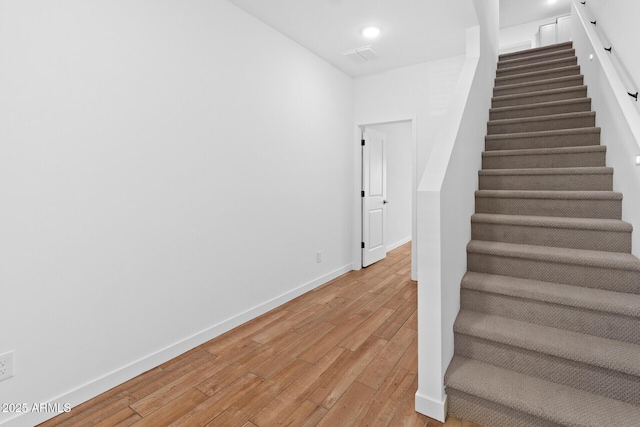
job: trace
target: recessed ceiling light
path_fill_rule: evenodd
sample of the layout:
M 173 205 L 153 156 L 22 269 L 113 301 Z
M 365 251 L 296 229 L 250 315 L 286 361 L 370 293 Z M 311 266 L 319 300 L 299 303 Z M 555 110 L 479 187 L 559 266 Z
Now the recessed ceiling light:
M 372 38 L 376 38 L 380 33 L 380 29 L 376 27 L 366 27 L 362 32 L 363 36 L 370 39 Z
M 551 4 L 552 4 L 556 3 L 556 0 L 548 0 L 548 3 Z

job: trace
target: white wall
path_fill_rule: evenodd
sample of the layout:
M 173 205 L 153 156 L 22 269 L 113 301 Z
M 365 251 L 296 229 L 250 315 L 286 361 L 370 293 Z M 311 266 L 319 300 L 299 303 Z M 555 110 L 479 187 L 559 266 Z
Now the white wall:
M 414 173 L 412 189 L 414 195 L 417 187 L 415 176 L 421 176 L 432 148 L 437 143 L 436 132 L 453 96 L 453 89 L 464 60 L 464 56 L 457 56 L 441 60 L 396 69 L 383 73 L 354 79 L 354 156 L 358 155 L 359 148 L 356 144 L 360 125 L 371 124 L 411 119 L 413 123 L 413 138 L 416 149 L 413 167 Z M 417 279 L 416 269 L 418 249 L 416 243 L 416 210 L 414 198 L 412 209 L 412 278 Z M 354 223 L 354 242 L 358 241 L 361 219 L 356 215 Z M 354 200 L 353 212 L 360 212 L 359 200 Z M 359 249 L 355 247 L 354 260 L 358 257 Z M 354 181 L 358 176 L 356 170 Z M 354 192 L 360 191 L 355 187 Z
M 387 251 L 392 250 L 411 240 L 412 174 L 412 121 L 404 121 L 374 125 L 367 127 L 382 133 L 386 136 L 387 192 L 387 220 L 386 237 Z
M 588 89 L 588 94 L 592 99 L 592 108 L 596 113 L 596 125 L 601 127 L 601 144 L 607 146 L 607 165 L 614 168 L 613 184 L 614 190 L 623 193 L 623 219 L 633 225 L 632 249 L 634 255 L 640 256 L 640 166 L 635 166 L 635 156 L 640 153 L 640 115 L 633 100 L 626 93 L 625 85 L 619 76 L 619 72 L 612 63 L 610 54 L 604 50 L 602 43 L 596 30 L 589 21 L 594 18 L 586 14 L 583 6 L 574 0 L 573 5 L 574 14 L 573 25 L 574 48 Z M 624 21 L 623 15 L 629 12 L 629 3 L 611 3 L 607 16 L 618 16 Z M 627 27 L 630 37 L 634 37 L 632 33 L 639 31 L 634 27 Z M 594 59 L 589 59 L 592 54 Z
M 518 25 L 500 28 L 499 33 L 499 39 L 500 53 L 506 53 L 514 51 L 537 47 L 538 45 L 537 38 L 536 36 L 540 26 L 555 23 L 559 16 L 547 18 Z
M 586 5 L 580 5 L 582 9 L 586 11 L 590 21 L 596 20 L 597 24 L 596 31 L 606 47 L 614 47 L 610 56 L 617 69 L 623 68 L 625 73 L 621 76 L 627 91 L 634 92 L 640 90 L 640 57 L 638 53 L 638 40 L 640 40 L 640 29 L 638 25 L 638 17 L 640 17 L 640 2 L 633 1 L 589 0 Z M 640 111 L 640 102 L 634 102 L 634 106 Z
M 460 306 L 460 281 L 466 270 L 466 246 L 471 236 L 470 218 L 474 211 L 474 192 L 477 188 L 477 172 L 481 167 L 481 153 L 483 149 L 498 53 L 498 0 L 473 0 L 480 26 L 468 30 L 467 58 L 456 86 L 454 100 L 438 134 L 439 142 L 432 152 L 418 188 L 418 245 L 420 249 L 419 259 L 418 304 L 418 390 L 416 394 L 416 411 L 444 422 L 446 415 L 446 397 L 444 389 L 444 376 L 453 354 L 453 325 Z
M 115 0 L 98 2 L 29 0 L 0 2 L 0 144 L 0 286 L 2 290 L 0 317 L 0 352 L 15 350 L 15 377 L 0 383 L 0 402 L 81 402 L 349 269 L 352 261 L 353 138 L 352 79 L 224 0 L 166 2 Z M 55 414 L 33 414 L 20 418 L 15 425 L 31 425 Z M 315 263 L 318 250 L 323 251 L 323 263 Z M 0 424 L 14 415 L 1 412 Z

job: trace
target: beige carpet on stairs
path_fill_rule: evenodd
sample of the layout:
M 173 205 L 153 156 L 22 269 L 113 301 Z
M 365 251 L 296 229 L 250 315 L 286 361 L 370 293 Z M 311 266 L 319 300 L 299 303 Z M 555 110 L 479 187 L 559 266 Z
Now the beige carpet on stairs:
M 548 426 L 640 426 L 640 261 L 631 254 L 631 225 L 621 220 L 623 195 L 613 190 L 613 169 L 606 166 L 606 147 L 600 144 L 600 135 L 573 48 L 569 42 L 500 56 L 488 125 L 476 199 L 476 212 L 471 219 L 472 239 L 467 247 L 468 271 L 461 283 L 461 309 L 454 325 L 455 353 L 445 377 L 449 414 L 491 427 Z

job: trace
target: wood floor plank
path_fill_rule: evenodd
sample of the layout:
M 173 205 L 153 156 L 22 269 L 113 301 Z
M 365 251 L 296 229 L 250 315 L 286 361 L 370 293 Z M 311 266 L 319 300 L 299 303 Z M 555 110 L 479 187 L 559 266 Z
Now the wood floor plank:
M 314 392 L 310 395 L 309 399 L 319 404 L 328 409 L 332 407 L 335 403 L 366 367 L 376 356 L 388 342 L 376 337 L 369 337 L 357 350 L 349 354 L 347 360 L 333 372 L 329 372 L 325 379 Z
M 318 424 L 318 427 L 331 427 L 348 425 L 352 425 L 355 420 L 359 417 L 373 395 L 375 391 L 369 387 L 354 381 L 344 394 L 340 398 L 329 412 L 321 420 Z
M 221 361 L 217 358 L 210 361 L 161 388 L 131 405 L 132 409 L 144 417 L 175 399 L 203 380 L 214 375 L 222 369 Z M 198 393 L 204 394 L 198 390 Z
M 281 423 L 305 400 L 307 395 L 312 391 L 326 374 L 327 370 L 336 363 L 340 365 L 339 361 L 347 356 L 346 351 L 338 347 L 334 347 L 308 370 L 293 382 L 290 386 L 286 388 L 256 414 L 252 419 L 253 422 L 261 426 L 266 425 L 277 425 Z
M 416 374 L 411 384 L 408 388 L 408 390 L 413 390 L 414 393 L 404 393 L 400 395 L 397 402 L 398 406 L 396 413 L 390 425 L 407 426 L 425 426 L 425 425 L 429 419 L 425 416 L 416 412 L 414 408 L 415 397 L 413 395 L 417 389 L 418 385 L 418 379 Z
M 290 311 L 284 308 L 278 308 L 266 313 L 251 321 L 241 325 L 224 334 L 209 341 L 201 345 L 200 348 L 214 354 L 224 352 L 233 347 L 237 346 L 238 342 L 265 329 L 280 321 L 280 319 L 289 315 Z
M 372 335 L 388 340 L 390 340 L 403 325 L 387 320 L 375 331 Z
M 407 377 L 408 371 L 401 368 L 395 368 L 383 381 L 380 387 L 378 388 L 365 412 L 363 412 L 356 422 L 355 426 L 364 426 L 389 425 L 395 415 L 397 408 L 397 401 L 394 397 L 394 393 L 401 385 L 404 379 Z
M 74 414 L 74 416 L 67 419 L 62 422 L 56 422 L 55 417 L 52 421 L 52 424 L 46 424 L 49 425 L 59 427 L 67 427 L 76 426 L 80 424 L 91 425 L 98 423 L 103 419 L 111 416 L 117 413 L 121 410 L 129 406 L 133 399 L 125 393 L 120 393 L 120 394 L 113 396 L 106 400 L 90 407 L 86 407 Z
M 313 329 L 303 334 L 292 332 L 295 335 L 287 344 L 280 346 L 277 353 L 267 360 L 251 369 L 253 373 L 264 378 L 269 378 L 289 363 L 294 358 L 321 339 L 332 330 L 336 327 L 327 323 L 322 323 Z
M 208 399 L 208 396 L 194 388 L 190 388 L 181 395 L 159 408 L 155 411 L 134 424 L 135 427 L 148 427 L 165 426 L 169 424 L 191 410 L 199 404 Z
M 334 347 L 363 323 L 365 319 L 364 317 L 357 315 L 353 315 L 344 322 L 333 329 L 322 338 L 298 356 L 299 358 L 314 363 L 330 350 Z
M 316 423 L 325 416 L 328 410 L 306 399 L 292 414 L 279 425 L 283 427 L 289 427 L 287 426 L 295 427 L 303 425 L 305 422 L 309 422 L 313 419 L 317 419 Z
M 235 362 L 220 371 L 196 385 L 195 388 L 209 396 L 213 396 L 221 390 L 229 386 L 239 378 L 243 377 L 249 373 L 250 367 Z
M 175 427 L 180 427 L 203 426 L 209 423 L 213 420 L 229 407 L 234 404 L 249 392 L 263 383 L 263 380 L 253 374 L 249 373 L 235 381 L 234 383 L 216 393 L 184 415 L 174 421 L 170 426 Z
M 312 304 L 303 311 L 301 312 L 293 313 L 289 316 L 281 320 L 271 327 L 257 334 L 251 336 L 251 339 L 259 343 L 265 344 L 267 343 L 276 337 L 281 335 L 296 325 L 304 321 L 309 317 L 324 307 L 320 304 Z
M 482 427 L 468 421 L 451 419 L 445 425 L 415 412 L 414 402 L 417 385 L 417 283 L 410 280 L 410 243 L 388 253 L 387 258 L 364 269 L 350 272 L 126 382 L 46 422 L 40 426 L 179 426 L 198 427 L 207 425 L 256 427 L 285 426 L 369 426 Z
M 351 302 L 338 310 L 337 310 L 331 315 L 327 317 L 325 321 L 332 324 L 339 325 L 343 323 L 350 317 L 371 301 L 376 298 L 377 295 L 366 292 L 358 298 L 354 300 L 346 300 Z
M 344 338 L 340 343 L 339 346 L 354 351 L 368 339 L 379 326 L 383 324 L 394 311 L 393 310 L 382 307 L 370 316 L 366 318 L 366 320 L 363 325 Z
M 398 362 L 397 366 L 404 368 L 412 372 L 417 373 L 418 361 L 417 355 L 417 351 L 406 351 Z M 417 343 L 418 339 L 416 335 L 409 346 L 412 349 L 417 348 Z
M 417 311 L 416 303 L 406 300 L 404 302 L 395 312 L 388 320 L 402 325 Z
M 403 325 L 403 326 L 417 331 L 417 309 L 407 320 Z
M 407 350 L 413 340 L 416 336 L 416 331 L 406 328 L 400 328 L 399 330 L 358 377 L 357 381 L 372 388 L 376 389 L 380 387 L 384 380 Z
M 247 393 L 239 400 L 228 408 L 211 422 L 206 425 L 227 426 L 241 425 L 247 421 L 257 412 L 261 409 L 280 391 L 285 388 L 297 378 L 302 373 L 309 369 L 311 365 L 310 363 L 296 359 L 291 364 L 290 368 L 282 370 L 273 378 L 265 381 Z
M 123 427 L 132 425 L 143 418 L 129 407 L 127 407 L 95 424 L 93 427 L 111 427 L 118 426 Z

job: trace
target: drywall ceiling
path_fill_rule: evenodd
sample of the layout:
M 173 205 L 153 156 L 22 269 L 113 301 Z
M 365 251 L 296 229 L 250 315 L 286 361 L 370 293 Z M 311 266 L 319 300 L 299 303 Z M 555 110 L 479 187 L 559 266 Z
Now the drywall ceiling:
M 478 24 L 472 0 L 229 0 L 229 1 L 350 75 L 356 77 L 452 56 L 464 54 L 466 49 L 465 30 Z M 506 27 L 570 13 L 570 0 L 557 0 L 552 4 L 547 0 L 500 0 L 500 27 Z M 343 54 L 369 45 L 380 55 L 380 59 L 357 63 Z M 369 40 L 363 37 L 362 30 L 371 25 L 379 26 L 381 33 L 377 39 Z
M 465 29 L 478 24 L 472 0 L 276 0 L 229 0 L 229 1 L 290 38 L 351 76 L 360 76 L 466 53 Z M 374 50 L 380 55 L 380 59 L 359 63 L 343 56 L 343 53 L 372 44 Z M 376 40 L 366 40 L 362 34 L 362 29 L 371 25 L 379 26 L 381 33 Z
M 571 14 L 571 0 L 556 0 L 552 2 L 548 0 L 500 0 L 500 27 L 503 28 L 535 21 L 567 14 Z

